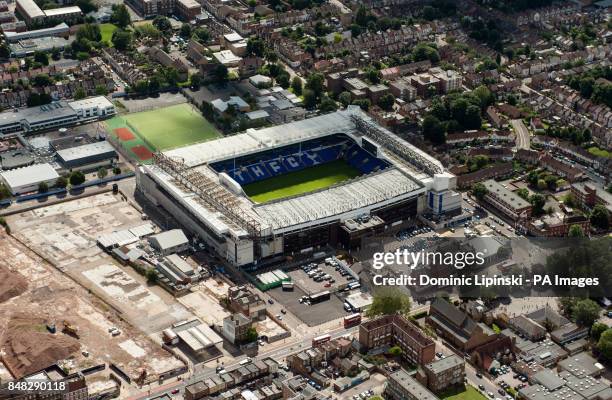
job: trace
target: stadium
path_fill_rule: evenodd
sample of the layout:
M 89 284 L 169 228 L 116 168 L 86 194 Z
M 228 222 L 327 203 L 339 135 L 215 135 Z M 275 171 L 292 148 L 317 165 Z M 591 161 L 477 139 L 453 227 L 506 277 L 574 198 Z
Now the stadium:
M 456 184 L 455 177 L 444 170 L 440 162 L 380 126 L 358 107 L 350 106 L 344 110 L 282 125 L 255 130 L 251 129 L 244 133 L 156 153 L 152 164 L 140 166 L 137 172 L 137 188 L 149 201 L 167 211 L 189 232 L 206 243 L 232 264 L 253 270 L 263 261 L 316 252 L 328 245 L 345 248 L 354 248 L 361 245 L 361 239 L 368 234 L 383 232 L 390 227 L 411 219 L 424 212 L 440 215 L 460 208 L 460 196 L 453 190 Z

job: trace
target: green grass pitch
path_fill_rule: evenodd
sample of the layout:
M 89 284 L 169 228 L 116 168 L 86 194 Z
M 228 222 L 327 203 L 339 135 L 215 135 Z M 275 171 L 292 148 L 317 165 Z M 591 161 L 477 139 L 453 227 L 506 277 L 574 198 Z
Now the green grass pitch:
M 214 139 L 220 136 L 218 131 L 202 116 L 198 110 L 194 108 L 189 104 L 185 103 L 162 108 L 132 114 L 128 114 L 122 117 L 128 121 L 131 126 L 135 128 L 135 133 L 143 137 L 145 141 L 157 150 L 166 150 L 208 140 Z
M 102 38 L 102 42 L 106 42 L 110 44 L 112 47 L 112 43 L 111 41 L 114 31 L 118 29 L 119 28 L 115 25 L 110 23 L 103 23 L 105 24 L 100 24 L 100 29 Z
M 329 163 L 286 174 L 276 177 L 267 179 L 244 186 L 243 188 L 246 194 L 256 203 L 263 203 L 278 199 L 301 194 L 328 187 L 332 185 L 357 176 L 362 175 L 358 170 L 342 160 L 338 160 Z

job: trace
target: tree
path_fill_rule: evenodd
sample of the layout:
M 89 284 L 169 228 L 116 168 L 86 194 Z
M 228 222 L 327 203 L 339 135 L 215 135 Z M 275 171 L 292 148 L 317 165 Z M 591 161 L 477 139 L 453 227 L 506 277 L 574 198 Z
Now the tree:
M 48 74 L 39 74 L 34 77 L 33 82 L 34 86 L 43 87 L 52 85 L 52 81 Z
M 609 227 L 609 215 L 608 211 L 604 205 L 598 204 L 593 209 L 590 217 L 590 221 L 593 226 L 599 229 L 603 230 L 607 230 Z
M 122 51 L 127 49 L 131 46 L 132 36 L 131 32 L 119 29 L 117 29 L 113 34 L 111 39 L 113 46 L 117 49 Z
M 371 103 L 369 99 L 356 99 L 352 101 L 352 104 L 355 105 L 359 106 L 363 111 L 368 111 L 370 106 L 371 106 Z
M 530 202 L 533 208 L 533 214 L 537 216 L 542 214 L 543 212 L 543 208 L 545 204 L 546 200 L 544 196 L 540 194 L 533 194 L 529 199 Z
M 47 53 L 46 52 L 36 51 L 34 54 L 34 61 L 46 66 L 49 64 L 49 58 Z
M 108 174 L 108 170 L 106 168 L 102 167 L 98 169 L 97 174 L 98 178 L 102 179 L 106 177 Z
M 580 225 L 571 225 L 568 231 L 568 237 L 584 237 L 585 235 Z
M 213 76 L 216 82 L 224 83 L 227 82 L 228 78 L 228 69 L 225 65 L 221 64 L 218 64 L 212 72 L 213 72 Z
M 79 100 L 85 98 L 86 96 L 86 94 L 83 88 L 82 87 L 78 87 L 80 88 L 77 88 L 73 96 L 75 100 Z
M 609 327 L 606 324 L 598 322 L 596 322 L 592 325 L 590 335 L 591 333 L 591 337 L 596 343 L 600 338 L 602 333 L 606 331 Z
M 159 15 L 153 19 L 152 23 L 161 33 L 165 35 L 170 33 L 172 29 L 172 27 L 170 21 L 166 17 Z
M 3 42 L 1 43 L 0 44 L 0 58 L 9 58 L 11 53 L 9 46 L 5 43 Z
M 38 190 L 39 193 L 44 193 L 48 192 L 49 188 L 48 184 L 44 181 L 39 183 Z
M 145 277 L 147 278 L 147 282 L 152 285 L 153 284 L 157 283 L 158 279 L 158 275 L 156 269 L 154 268 L 149 268 L 151 269 L 147 269 L 145 273 Z
M 337 105 L 335 101 L 327 96 L 328 95 L 324 95 L 321 101 L 319 106 L 319 110 L 323 113 L 331 112 L 337 110 Z
M 481 110 L 477 106 L 473 105 L 469 105 L 466 110 L 464 119 L 463 124 L 464 128 L 469 130 L 480 129 L 482 124 L 481 115 Z
M 202 77 L 198 74 L 193 74 L 190 79 L 191 87 L 192 89 L 197 90 L 201 87 L 202 83 Z
M 129 12 L 124 4 L 116 4 L 112 6 L 111 22 L 116 25 L 123 29 L 124 29 L 131 24 L 131 18 Z
M 300 77 L 296 76 L 292 79 L 291 84 L 291 88 L 293 89 L 293 93 L 297 96 L 301 96 L 302 95 L 303 87 L 302 79 Z
M 120 175 L 122 171 L 121 172 L 121 168 L 117 167 L 114 167 L 113 170 L 113 174 L 116 175 Z
M 516 193 L 517 195 L 525 200 L 528 200 L 529 198 L 529 190 L 525 188 L 521 188 L 516 191 Z
M 180 30 L 179 34 L 182 38 L 187 39 L 189 39 L 192 35 L 192 30 L 191 25 L 187 23 L 183 23 Z
M 325 78 L 322 73 L 311 73 L 307 78 L 307 82 L 305 87 L 313 92 L 318 99 L 324 91 L 324 86 Z
M 388 93 L 384 95 L 379 99 L 378 104 L 383 110 L 388 111 L 392 110 L 395 102 L 395 98 L 392 93 Z
M 374 68 L 370 68 L 366 70 L 365 75 L 367 79 L 368 80 L 373 84 L 378 84 L 380 81 L 381 75 L 380 71 Z
M 11 197 L 11 193 L 7 186 L 4 183 L 0 183 L 0 200 L 3 199 Z
M 85 24 L 78 28 L 76 35 L 76 39 L 80 41 L 85 40 L 92 42 L 99 42 L 102 37 L 100 28 L 98 24 Z
M 488 189 L 481 183 L 476 183 L 476 184 L 472 186 L 472 193 L 477 199 L 482 200 L 488 193 Z
M 340 93 L 338 97 L 338 101 L 345 107 L 346 107 L 351 104 L 351 96 L 350 92 L 345 91 L 341 93 Z
M 575 320 L 576 324 L 580 326 L 590 328 L 597 319 L 598 319 L 600 311 L 600 307 L 592 300 L 588 299 L 584 299 L 577 302 L 572 309 L 572 316 Z
M 247 42 L 247 46 L 246 51 L 247 55 L 249 55 L 264 58 L 266 51 L 266 46 L 264 40 L 260 38 L 256 37 L 257 38 L 249 38 Z
M 391 287 L 381 287 L 374 292 L 372 304 L 365 314 L 369 317 L 372 317 L 397 314 L 408 315 L 411 305 L 409 296 L 397 288 Z
M 202 44 L 206 44 L 210 39 L 210 34 L 208 30 L 202 27 L 200 27 L 195 29 L 193 35 L 196 40 L 200 43 Z
M 427 115 L 423 120 L 422 129 L 423 135 L 425 139 L 436 145 L 443 144 L 446 139 L 444 130 L 442 125 L 439 119 L 431 115 Z
M 70 176 L 69 182 L 70 181 L 71 186 L 79 185 L 83 184 L 85 181 L 85 175 L 80 171 L 74 171 Z
M 412 53 L 412 57 L 414 61 L 419 61 L 428 60 L 434 63 L 439 62 L 440 58 L 439 54 L 436 48 L 426 43 L 420 43 L 415 46 Z
M 65 176 L 61 176 L 57 178 L 55 185 L 55 187 L 60 188 L 66 188 L 68 184 L 68 180 Z
M 387 353 L 391 356 L 394 357 L 400 357 L 403 353 L 402 349 L 398 346 L 394 346 L 390 348 L 389 349 Z
M 602 333 L 599 340 L 597 344 L 597 349 L 602 356 L 608 360 L 612 360 L 612 329 L 608 329 Z
M 304 101 L 304 106 L 309 109 L 311 109 L 315 107 L 317 103 L 317 99 L 316 95 L 314 91 L 310 89 L 304 89 L 303 94 Z
M 485 110 L 489 105 L 493 104 L 495 98 L 491 91 L 490 91 L 486 85 L 482 85 L 474 89 L 472 93 L 478 98 L 480 104 L 481 110 Z
M 105 96 L 108 94 L 108 90 L 105 85 L 100 84 L 95 87 L 95 91 L 96 95 L 101 96 Z
M 257 330 L 254 327 L 250 327 L 245 334 L 244 343 L 250 343 L 255 342 L 258 338 L 258 334 Z

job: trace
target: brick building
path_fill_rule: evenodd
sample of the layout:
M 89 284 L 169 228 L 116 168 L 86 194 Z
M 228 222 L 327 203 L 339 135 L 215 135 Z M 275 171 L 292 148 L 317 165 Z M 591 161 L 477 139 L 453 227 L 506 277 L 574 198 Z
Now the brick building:
M 367 321 L 361 325 L 359 331 L 359 342 L 364 349 L 368 350 L 384 346 L 399 346 L 402 350 L 402 356 L 411 363 L 416 364 L 423 364 L 431 362 L 435 356 L 435 344 L 432 339 L 424 335 L 420 329 L 406 318 L 400 315 L 390 315 Z

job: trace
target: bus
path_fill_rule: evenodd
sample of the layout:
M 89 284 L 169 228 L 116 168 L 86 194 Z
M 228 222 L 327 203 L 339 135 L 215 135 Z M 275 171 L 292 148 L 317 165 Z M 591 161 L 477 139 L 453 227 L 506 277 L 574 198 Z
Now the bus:
M 343 322 L 345 330 L 347 328 L 348 328 L 359 325 L 361 322 L 361 314 L 357 313 L 344 317 Z
M 309 296 L 311 304 L 316 304 L 330 299 L 330 292 L 328 291 L 325 291 L 315 294 Z
M 329 334 L 325 334 L 327 335 L 323 335 L 313 338 L 312 341 L 312 347 L 315 347 L 322 344 L 330 341 L 331 339 L 331 335 Z

